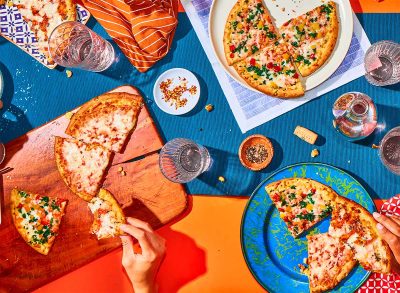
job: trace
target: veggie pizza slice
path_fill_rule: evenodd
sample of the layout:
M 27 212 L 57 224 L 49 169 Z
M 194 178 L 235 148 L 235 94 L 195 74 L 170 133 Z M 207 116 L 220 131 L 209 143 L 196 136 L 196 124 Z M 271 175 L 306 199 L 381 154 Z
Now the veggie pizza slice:
M 27 244 L 40 253 L 44 255 L 48 254 L 54 242 L 58 232 L 67 202 L 66 199 L 52 198 L 15 189 L 11 190 L 11 208 L 13 221 L 18 231 Z
M 223 39 L 225 56 L 229 65 L 231 65 L 257 52 L 266 46 L 276 41 L 277 37 L 277 32 L 272 22 L 270 15 L 267 10 L 263 5 L 261 0 L 239 0 L 235 5 L 230 12 L 225 26 Z
M 337 193 L 330 188 L 320 183 L 310 179 L 304 178 L 288 178 L 270 184 L 265 187 L 268 194 L 280 213 L 280 216 L 287 225 L 289 230 L 294 237 L 296 237 L 313 226 L 331 213 L 333 207 L 333 203 L 337 196 Z

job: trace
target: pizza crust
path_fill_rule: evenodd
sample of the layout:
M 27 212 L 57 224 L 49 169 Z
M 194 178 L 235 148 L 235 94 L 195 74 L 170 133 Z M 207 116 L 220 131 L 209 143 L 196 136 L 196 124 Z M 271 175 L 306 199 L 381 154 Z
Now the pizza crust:
M 74 0 L 64 0 L 65 2 L 67 13 L 67 20 L 70 21 L 76 21 L 77 19 L 77 8 L 75 3 Z
M 98 143 L 116 152 L 120 152 L 126 143 L 127 139 L 136 127 L 139 114 L 143 105 L 143 100 L 141 96 L 118 91 L 117 93 L 107 93 L 97 97 L 86 103 L 73 115 L 67 128 L 65 133 L 75 138 L 83 141 L 87 143 Z M 100 122 L 105 115 L 114 114 L 116 110 L 127 111 L 133 112 L 131 117 L 132 121 L 132 127 L 123 133 L 116 133 L 122 137 L 115 143 L 110 134 L 112 130 L 108 125 L 104 127 L 101 134 L 105 133 L 110 141 L 105 142 L 100 140 L 99 131 L 97 128 L 90 129 L 88 125 L 94 121 Z M 92 136 L 89 139 L 88 133 Z

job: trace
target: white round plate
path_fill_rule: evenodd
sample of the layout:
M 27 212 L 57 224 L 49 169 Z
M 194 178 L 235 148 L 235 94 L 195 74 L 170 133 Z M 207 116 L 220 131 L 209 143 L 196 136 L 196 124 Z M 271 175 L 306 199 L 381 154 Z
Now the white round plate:
M 164 73 L 160 75 L 154 85 L 153 92 L 154 99 L 158 107 L 165 112 L 169 114 L 176 115 L 181 115 L 187 113 L 193 109 L 199 101 L 200 95 L 200 86 L 198 80 L 194 74 L 188 70 L 181 68 L 174 68 L 164 72 Z M 163 98 L 163 95 L 160 89 L 161 82 L 171 79 L 172 83 L 170 87 L 178 86 L 182 81 L 178 79 L 186 78 L 187 82 L 187 87 L 196 86 L 197 90 L 196 94 L 193 95 L 187 92 L 182 95 L 182 98 L 187 98 L 187 102 L 185 106 L 175 109 L 175 105 L 165 101 Z
M 353 31 L 353 15 L 351 6 L 349 0 L 333 0 L 337 4 L 339 16 L 339 33 L 336 45 L 330 57 L 320 69 L 308 77 L 304 78 L 305 89 L 310 90 L 321 84 L 331 76 L 341 64 L 347 53 L 351 42 Z M 235 0 L 214 0 L 211 9 L 209 19 L 209 32 L 212 46 L 216 56 L 225 71 L 233 78 L 244 86 L 254 91 L 259 92 L 259 91 L 249 86 L 237 73 L 232 66 L 229 66 L 225 57 L 223 43 L 223 38 L 225 25 L 229 12 L 237 1 Z M 270 13 L 276 27 L 280 27 L 285 22 L 294 17 L 299 16 L 323 4 L 322 0 L 304 0 L 296 1 L 278 0 L 274 1 L 264 0 L 264 4 Z M 281 10 L 285 7 L 284 12 Z

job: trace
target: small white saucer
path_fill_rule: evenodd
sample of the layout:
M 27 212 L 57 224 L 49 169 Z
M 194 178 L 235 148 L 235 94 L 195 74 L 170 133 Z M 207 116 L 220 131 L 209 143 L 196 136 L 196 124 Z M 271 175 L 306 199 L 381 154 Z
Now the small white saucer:
M 189 112 L 195 107 L 199 100 L 200 96 L 200 87 L 199 82 L 195 75 L 191 72 L 185 69 L 181 68 L 174 68 L 164 72 L 164 73 L 160 75 L 154 85 L 153 92 L 154 99 L 158 107 L 163 111 L 169 114 L 176 115 L 182 115 Z M 170 78 L 173 81 L 170 88 L 173 86 L 177 86 L 180 82 L 181 83 L 183 78 L 185 78 L 187 82 L 187 89 L 194 85 L 197 89 L 196 93 L 192 95 L 188 92 L 185 92 L 182 96 L 182 98 L 187 98 L 187 102 L 185 106 L 175 109 L 175 104 L 171 104 L 170 102 L 166 102 L 163 98 L 163 94 L 160 88 L 160 84 Z

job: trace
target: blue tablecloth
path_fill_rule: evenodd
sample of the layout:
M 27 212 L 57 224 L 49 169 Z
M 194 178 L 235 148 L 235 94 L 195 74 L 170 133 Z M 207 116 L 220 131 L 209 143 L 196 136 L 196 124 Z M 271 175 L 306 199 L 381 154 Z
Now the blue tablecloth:
M 68 79 L 63 69 L 49 70 L 12 44 L 0 37 L 0 67 L 5 79 L 5 87 L 3 95 L 4 108 L 0 113 L 0 140 L 7 142 L 31 130 L 80 105 L 93 97 L 123 84 L 130 84 L 139 88 L 143 94 L 162 135 L 165 141 L 178 137 L 190 138 L 208 147 L 214 160 L 212 169 L 186 186 L 190 194 L 239 195 L 249 195 L 262 179 L 281 167 L 298 162 L 322 162 L 334 165 L 348 172 L 361 182 L 373 198 L 388 198 L 400 192 L 400 178 L 389 172 L 380 162 L 377 150 L 371 148 L 372 143 L 378 144 L 383 135 L 390 129 L 400 124 L 400 84 L 384 88 L 370 86 L 364 78 L 360 78 L 267 123 L 251 131 L 245 135 L 241 134 L 211 67 L 185 13 L 179 13 L 179 24 L 171 51 L 167 56 L 146 73 L 139 73 L 118 50 L 120 61 L 108 71 L 101 73 L 93 73 L 73 69 L 73 77 Z M 364 92 L 373 98 L 377 105 L 380 122 L 387 126 L 384 130 L 378 131 L 365 140 L 357 143 L 347 142 L 334 131 L 332 125 L 331 107 L 336 98 L 343 93 L 354 90 Z M 168 68 L 183 67 L 195 73 L 201 84 L 201 101 L 195 109 L 186 115 L 178 117 L 166 114 L 157 108 L 152 95 L 153 84 L 158 76 Z M 252 172 L 241 166 L 237 154 L 240 143 L 247 136 L 255 133 L 260 133 L 272 139 L 275 150 L 275 156 L 271 165 L 262 172 Z M 358 16 L 371 42 L 386 39 L 400 42 L 400 36 L 396 24 L 400 23 L 400 14 L 360 14 Z M 309 156 L 313 147 L 291 134 L 296 125 L 302 125 L 318 133 L 322 138 L 317 147 L 320 151 L 320 156 L 313 159 Z M 101 26 L 92 18 L 87 24 L 105 38 L 110 39 Z M 204 110 L 204 106 L 209 103 L 215 105 L 215 110 L 210 113 Z M 218 176 L 224 176 L 227 180 L 223 183 L 218 181 Z

